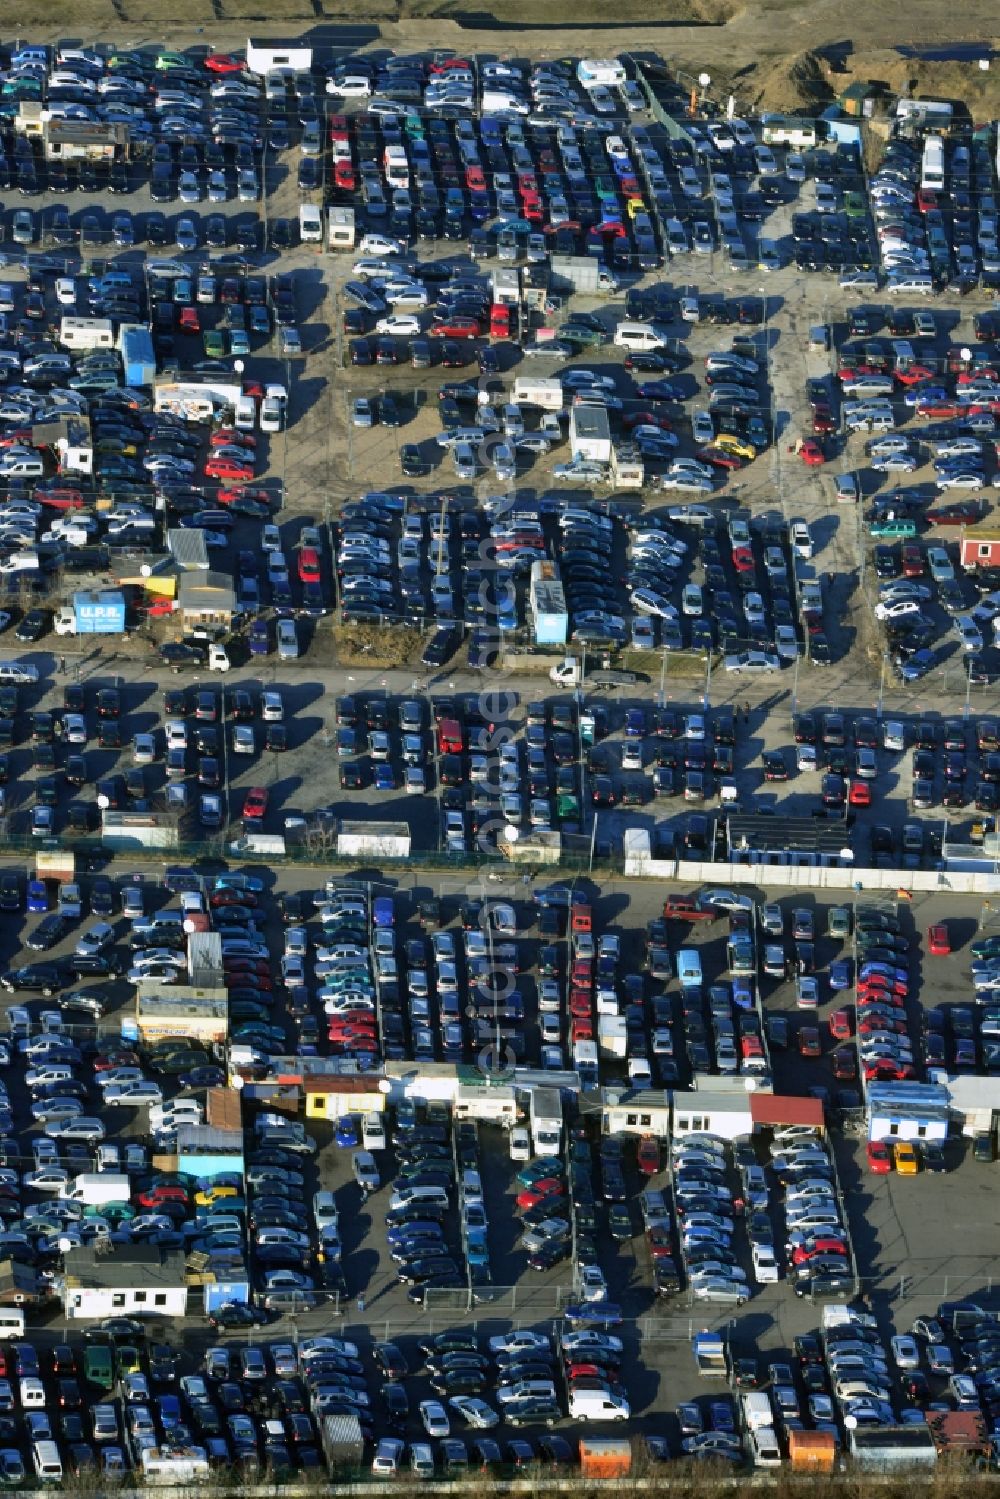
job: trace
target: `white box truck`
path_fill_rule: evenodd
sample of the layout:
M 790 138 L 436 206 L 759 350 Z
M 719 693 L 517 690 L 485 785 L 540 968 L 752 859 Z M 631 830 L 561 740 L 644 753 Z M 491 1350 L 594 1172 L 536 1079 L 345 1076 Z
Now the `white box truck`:
M 65 1200 L 83 1203 L 87 1205 L 96 1206 L 114 1202 L 129 1202 L 132 1189 L 130 1179 L 127 1174 L 106 1172 L 89 1172 L 77 1175 L 61 1195 Z
M 773 1428 L 774 1416 L 770 1399 L 766 1391 L 746 1391 L 742 1397 L 743 1420 L 747 1430 L 751 1432 Z

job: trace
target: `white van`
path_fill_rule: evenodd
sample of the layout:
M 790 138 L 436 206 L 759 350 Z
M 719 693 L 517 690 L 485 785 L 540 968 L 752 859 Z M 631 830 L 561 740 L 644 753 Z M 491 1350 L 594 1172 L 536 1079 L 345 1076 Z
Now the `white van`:
M 775 1431 L 770 1426 L 753 1430 L 749 1434 L 752 1460 L 755 1466 L 776 1467 L 781 1465 L 782 1461 L 781 1453 Z
M 54 1440 L 40 1440 L 32 1443 L 31 1450 L 32 1463 L 36 1477 L 40 1482 L 61 1484 L 63 1480 L 63 1469 L 58 1447 Z
M 322 239 L 322 218 L 320 210 L 315 204 L 300 204 L 299 213 L 299 224 L 300 238 L 303 243 L 320 243 Z
M 235 404 L 234 425 L 238 430 L 249 431 L 255 430 L 257 423 L 257 415 L 256 404 L 254 396 L 243 394 L 238 396 Z
M 569 1393 L 568 1413 L 571 1418 L 593 1421 L 606 1421 L 627 1420 L 631 1414 L 628 1399 L 605 1390 L 585 1389 L 571 1389 Z
M 666 346 L 667 338 L 650 323 L 623 322 L 616 325 L 614 337 L 614 345 L 632 351 L 646 351 L 655 350 Z
M 696 949 L 683 948 L 677 951 L 676 960 L 677 977 L 682 988 L 700 986 L 703 981 L 702 966 L 700 956 Z
M 24 1312 L 13 1308 L 1 1308 L 0 1313 L 0 1338 L 7 1340 L 23 1338 L 25 1330 L 25 1319 Z
M 44 1386 L 41 1380 L 36 1377 L 26 1376 L 19 1379 L 19 1392 L 21 1408 L 25 1410 L 36 1409 L 44 1409 L 46 1402 L 46 1398 Z

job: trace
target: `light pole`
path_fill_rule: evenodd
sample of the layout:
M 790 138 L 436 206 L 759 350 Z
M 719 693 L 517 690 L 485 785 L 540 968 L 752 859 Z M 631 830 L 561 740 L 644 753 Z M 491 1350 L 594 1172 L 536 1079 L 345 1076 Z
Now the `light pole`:
M 710 688 L 713 664 L 713 653 L 711 648 L 708 649 L 706 663 L 706 670 L 703 699 L 703 713 L 707 715 L 709 711 L 710 703 Z

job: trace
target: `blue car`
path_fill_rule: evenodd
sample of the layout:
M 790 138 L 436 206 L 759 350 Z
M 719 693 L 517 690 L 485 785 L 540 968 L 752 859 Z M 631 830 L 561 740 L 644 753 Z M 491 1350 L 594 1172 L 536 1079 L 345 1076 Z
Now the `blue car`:
M 899 666 L 899 673 L 903 681 L 910 682 L 918 680 L 924 676 L 935 663 L 936 658 L 933 650 L 924 648 L 917 651 Z
M 262 618 L 257 618 L 253 620 L 249 634 L 249 650 L 252 655 L 267 655 L 271 649 L 270 632 L 268 621 Z
M 829 982 L 831 990 L 838 991 L 849 988 L 851 984 L 851 963 L 849 959 L 839 959 L 831 964 L 829 972 Z
M 680 400 L 684 398 L 683 393 L 679 386 L 669 381 L 655 380 L 641 384 L 638 388 L 639 395 L 645 399 Z
M 38 913 L 49 912 L 50 906 L 48 889 L 45 881 L 40 879 L 31 879 L 27 885 L 27 912 L 32 913 Z
M 335 1139 L 337 1145 L 346 1148 L 355 1148 L 360 1145 L 359 1122 L 359 1116 L 352 1114 L 347 1114 L 338 1119 L 336 1128 Z
M 382 763 L 375 766 L 374 775 L 374 787 L 376 791 L 391 791 L 395 789 L 395 776 L 391 766 Z

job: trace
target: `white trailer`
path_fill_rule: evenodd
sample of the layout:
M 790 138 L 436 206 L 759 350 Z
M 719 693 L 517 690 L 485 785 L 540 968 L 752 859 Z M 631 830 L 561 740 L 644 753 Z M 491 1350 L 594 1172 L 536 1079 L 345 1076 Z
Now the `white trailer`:
M 339 822 L 337 841 L 338 857 L 408 859 L 411 851 L 411 838 L 409 826 L 406 822 L 344 821 Z
M 246 43 L 246 65 L 249 72 L 262 77 L 271 72 L 298 73 L 310 73 L 313 65 L 313 49 L 296 40 L 282 42 L 269 39 L 250 39 Z
M 513 401 L 519 405 L 539 408 L 546 411 L 559 412 L 564 408 L 565 399 L 561 381 L 557 378 L 543 379 L 527 377 L 516 377 L 513 386 Z
M 354 208 L 334 205 L 328 209 L 327 222 L 327 248 L 332 251 L 352 251 L 356 244 L 356 226 Z

